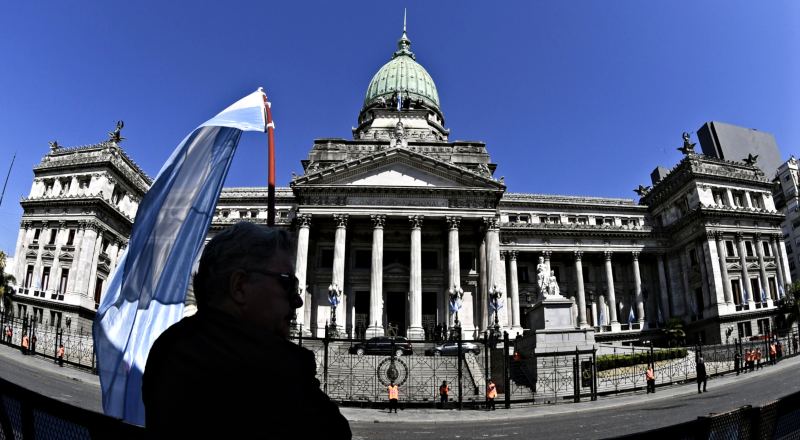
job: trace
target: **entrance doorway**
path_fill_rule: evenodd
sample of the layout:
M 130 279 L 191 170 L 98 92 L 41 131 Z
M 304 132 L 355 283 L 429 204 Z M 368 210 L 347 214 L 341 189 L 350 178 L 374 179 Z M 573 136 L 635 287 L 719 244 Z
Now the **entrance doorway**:
M 387 292 L 386 299 L 387 327 L 387 334 L 391 334 L 390 328 L 397 328 L 397 336 L 405 336 L 406 332 L 406 292 Z

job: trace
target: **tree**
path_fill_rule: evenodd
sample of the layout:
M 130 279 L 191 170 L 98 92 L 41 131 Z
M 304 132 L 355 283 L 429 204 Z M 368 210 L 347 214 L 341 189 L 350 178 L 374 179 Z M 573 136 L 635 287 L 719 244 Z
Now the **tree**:
M 664 328 L 662 330 L 669 347 L 683 345 L 685 341 L 685 337 L 684 324 L 682 320 L 678 318 L 670 318 L 665 324 Z
M 5 273 L 6 260 L 7 256 L 3 251 L 0 251 L 0 301 L 1 299 L 5 310 L 9 310 L 10 304 L 10 297 L 14 295 L 14 291 L 11 285 L 16 284 L 16 280 L 13 275 Z
M 785 295 L 779 302 L 779 313 L 777 325 L 783 329 L 790 329 L 800 318 L 800 280 L 790 285 L 786 286 Z

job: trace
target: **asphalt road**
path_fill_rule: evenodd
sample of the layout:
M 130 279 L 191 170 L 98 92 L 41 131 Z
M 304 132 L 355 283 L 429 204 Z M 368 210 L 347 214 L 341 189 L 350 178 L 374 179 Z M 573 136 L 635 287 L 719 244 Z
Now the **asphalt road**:
M 709 380 L 707 393 L 697 394 L 695 384 L 689 384 L 659 389 L 656 395 L 647 395 L 642 392 L 577 404 L 539 405 L 523 408 L 516 407 L 509 411 L 499 409 L 491 413 L 473 410 L 456 411 L 432 409 L 416 414 L 411 410 L 403 411 L 396 417 L 403 422 L 392 421 L 392 416 L 373 409 L 363 410 L 348 408 L 342 410 L 352 418 L 351 426 L 355 439 L 476 439 L 499 438 L 574 439 L 604 438 L 639 432 L 692 420 L 699 416 L 732 410 L 745 405 L 758 405 L 792 393 L 800 391 L 800 382 L 795 374 L 800 364 L 800 358 L 792 358 L 753 374 Z M 89 410 L 101 412 L 99 383 L 96 376 L 66 367 L 61 369 L 45 359 L 21 356 L 19 351 L 0 345 L 0 376 L 31 390 Z M 425 423 L 414 417 L 425 418 Z

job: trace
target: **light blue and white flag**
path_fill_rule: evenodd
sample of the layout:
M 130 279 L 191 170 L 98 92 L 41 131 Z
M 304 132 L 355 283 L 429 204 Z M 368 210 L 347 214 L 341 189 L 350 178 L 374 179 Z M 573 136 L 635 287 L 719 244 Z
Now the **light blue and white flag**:
M 265 95 L 261 89 L 238 101 L 190 133 L 178 146 L 164 165 L 139 206 L 126 253 L 121 257 L 96 316 L 93 331 L 104 413 L 140 425 L 144 425 L 144 408 L 141 395 L 142 377 L 150 348 L 163 331 L 181 319 L 192 268 L 206 236 L 215 207 L 242 131 L 265 131 Z
M 664 322 L 662 314 L 660 307 L 657 307 L 657 320 L 659 324 L 663 324 Z
M 766 303 L 767 301 L 767 296 L 762 286 L 761 288 L 761 301 L 762 303 Z
M 785 293 L 783 287 L 784 286 L 780 283 L 778 283 L 778 287 L 779 297 L 781 299 L 785 297 Z
M 632 307 L 631 305 L 628 319 L 628 323 L 630 324 L 633 323 L 636 319 L 634 313 L 633 306 Z
M 606 322 L 605 315 L 605 306 L 601 304 L 600 306 L 599 317 L 599 325 L 601 326 L 605 325 L 605 320 Z

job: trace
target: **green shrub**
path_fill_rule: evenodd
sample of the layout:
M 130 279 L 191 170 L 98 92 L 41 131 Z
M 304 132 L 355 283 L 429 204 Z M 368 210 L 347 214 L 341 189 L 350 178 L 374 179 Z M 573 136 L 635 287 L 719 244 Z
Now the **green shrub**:
M 597 357 L 597 370 L 600 371 L 631 366 L 636 365 L 649 363 L 650 355 L 648 352 L 638 352 L 631 354 L 618 354 L 602 355 Z M 685 348 L 673 348 L 669 349 L 654 350 L 653 356 L 656 361 L 661 361 L 686 357 L 688 352 Z

